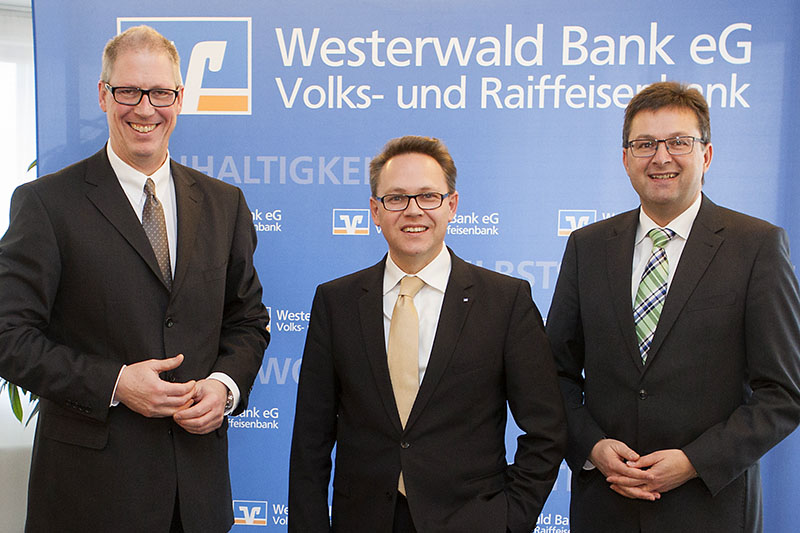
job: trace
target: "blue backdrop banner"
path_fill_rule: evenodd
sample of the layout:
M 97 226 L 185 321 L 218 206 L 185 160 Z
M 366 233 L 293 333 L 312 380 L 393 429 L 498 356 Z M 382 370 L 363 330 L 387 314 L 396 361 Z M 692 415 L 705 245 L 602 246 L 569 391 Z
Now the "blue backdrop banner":
M 96 152 L 107 140 L 107 125 L 96 96 L 103 48 L 109 37 L 133 25 L 150 24 L 177 44 L 186 88 L 184 107 L 169 150 L 175 160 L 244 189 L 259 239 L 256 261 L 271 316 L 271 340 L 246 413 L 230 419 L 230 452 L 236 531 L 262 527 L 271 532 L 286 530 L 288 462 L 297 381 L 315 285 L 378 262 L 387 246 L 369 217 L 368 164 L 388 139 L 407 134 L 435 136 L 447 143 L 458 167 L 459 213 L 448 229 L 446 243 L 469 262 L 528 280 L 543 316 L 549 308 L 567 236 L 572 230 L 639 205 L 622 166 L 621 131 L 624 106 L 641 87 L 660 79 L 695 83 L 710 103 L 715 157 L 703 188 L 716 203 L 766 219 L 787 228 L 794 250 L 800 250 L 798 151 L 790 147 L 800 115 L 800 5 L 794 0 L 771 0 L 768 5 L 742 0 L 709 0 L 699 3 L 632 4 L 626 1 L 407 1 L 240 0 L 224 3 L 212 0 L 85 2 L 34 0 L 39 173 L 49 173 Z M 800 434 L 794 433 L 763 460 L 765 527 L 768 532 L 800 531 L 800 511 L 795 497 L 800 470 Z M 568 533 L 569 472 L 564 464 L 536 531 L 543 533 Z M 516 428 L 508 429 L 508 458 L 514 457 Z

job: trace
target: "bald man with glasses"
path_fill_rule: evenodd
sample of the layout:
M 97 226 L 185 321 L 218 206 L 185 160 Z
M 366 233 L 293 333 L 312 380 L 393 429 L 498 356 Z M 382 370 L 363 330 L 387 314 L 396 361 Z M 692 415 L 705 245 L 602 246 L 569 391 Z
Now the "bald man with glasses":
M 26 532 L 228 532 L 233 523 L 227 449 L 227 415 L 243 411 L 269 339 L 261 286 L 252 263 L 256 240 L 250 212 L 240 190 L 171 161 L 167 147 L 184 99 L 177 51 L 172 43 L 150 27 L 138 26 L 121 33 L 106 45 L 98 91 L 99 106 L 107 115 L 109 142 L 90 158 L 18 188 L 12 198 L 10 226 L 0 245 L 0 375 L 41 397 L 29 484 Z

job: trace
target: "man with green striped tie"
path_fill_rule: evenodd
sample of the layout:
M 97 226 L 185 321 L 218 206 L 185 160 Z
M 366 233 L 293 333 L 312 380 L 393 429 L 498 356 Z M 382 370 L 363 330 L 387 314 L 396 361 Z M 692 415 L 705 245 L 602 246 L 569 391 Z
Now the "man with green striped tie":
M 573 232 L 568 241 L 547 323 L 547 331 L 558 368 L 569 426 L 568 463 L 573 472 L 570 517 L 572 533 L 762 532 L 759 458 L 796 428 L 800 420 L 800 297 L 784 230 L 767 222 L 715 205 L 701 190 L 712 159 L 708 105 L 699 91 L 671 81 L 649 85 L 631 100 L 624 115 L 622 161 L 642 206 Z

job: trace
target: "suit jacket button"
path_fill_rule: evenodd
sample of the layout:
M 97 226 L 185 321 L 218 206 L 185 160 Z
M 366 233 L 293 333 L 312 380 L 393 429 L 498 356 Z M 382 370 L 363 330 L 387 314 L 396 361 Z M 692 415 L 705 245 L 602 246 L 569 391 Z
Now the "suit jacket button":
M 639 394 L 639 398 L 640 400 L 644 400 L 647 399 L 648 395 L 647 391 L 645 389 L 641 389 L 638 394 Z
M 170 317 L 168 317 L 165 321 L 165 325 L 167 328 L 171 328 L 174 326 L 174 322 L 172 318 Z
M 403 449 L 407 449 L 411 447 L 411 444 L 405 441 L 404 441 L 400 443 L 401 448 Z

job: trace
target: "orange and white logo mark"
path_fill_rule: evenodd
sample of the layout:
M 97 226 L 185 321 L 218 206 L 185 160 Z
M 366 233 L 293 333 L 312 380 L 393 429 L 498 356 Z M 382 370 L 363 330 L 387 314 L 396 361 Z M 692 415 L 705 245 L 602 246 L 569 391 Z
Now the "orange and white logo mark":
M 182 114 L 193 115 L 252 115 L 252 19 L 248 17 L 123 17 L 116 20 L 118 33 L 132 26 L 143 24 L 151 26 L 174 43 L 181 57 L 185 91 Z
M 335 235 L 369 235 L 370 212 L 368 209 L 333 209 L 332 233 Z
M 240 525 L 267 526 L 268 521 L 267 514 L 268 510 L 266 501 L 233 500 L 234 524 Z

